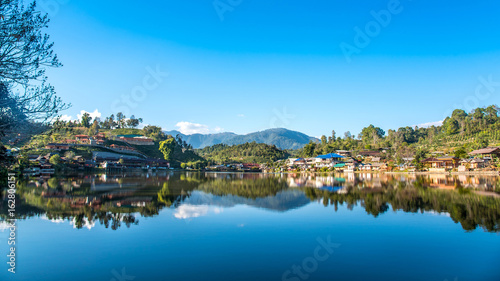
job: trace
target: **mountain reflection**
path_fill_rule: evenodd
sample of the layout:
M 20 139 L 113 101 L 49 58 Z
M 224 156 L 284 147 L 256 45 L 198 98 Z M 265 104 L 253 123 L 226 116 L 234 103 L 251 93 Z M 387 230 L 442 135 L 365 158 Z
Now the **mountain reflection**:
M 480 227 L 489 232 L 500 232 L 500 197 L 498 193 L 498 177 L 430 175 L 421 176 L 411 175 L 366 174 L 311 175 L 299 174 L 207 173 L 181 173 L 166 172 L 155 174 L 115 175 L 82 175 L 44 181 L 31 180 L 18 182 L 16 215 L 19 220 L 37 216 L 58 223 L 68 221 L 76 228 L 91 228 L 98 224 L 114 230 L 139 224 L 139 217 L 156 217 L 162 209 L 169 208 L 173 210 L 173 216 L 178 219 L 190 219 L 222 212 L 226 208 L 242 205 L 263 209 L 272 212 L 284 212 L 302 207 L 314 201 L 322 202 L 324 206 L 336 212 L 340 205 L 352 210 L 356 206 L 360 206 L 366 210 L 367 214 L 377 217 L 390 210 L 415 213 L 431 212 L 446 213 L 456 223 L 460 223 L 464 230 L 473 230 Z M 5 224 L 7 209 L 5 197 L 1 204 L 0 223 Z

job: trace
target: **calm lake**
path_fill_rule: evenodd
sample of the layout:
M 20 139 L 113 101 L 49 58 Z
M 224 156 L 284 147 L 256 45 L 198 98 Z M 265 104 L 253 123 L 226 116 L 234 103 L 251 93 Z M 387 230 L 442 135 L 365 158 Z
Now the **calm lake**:
M 166 172 L 155 174 L 117 175 L 79 175 L 46 181 L 25 181 L 17 184 L 16 274 L 9 273 L 7 262 L 9 230 L 6 226 L 7 203 L 2 201 L 0 233 L 0 249 L 2 266 L 0 280 L 252 280 L 434 280 L 439 281 L 500 280 L 500 196 L 492 191 L 499 185 L 497 177 L 447 176 L 443 175 L 417 176 L 366 174 L 331 174 L 322 176 L 227 173 L 199 173 Z

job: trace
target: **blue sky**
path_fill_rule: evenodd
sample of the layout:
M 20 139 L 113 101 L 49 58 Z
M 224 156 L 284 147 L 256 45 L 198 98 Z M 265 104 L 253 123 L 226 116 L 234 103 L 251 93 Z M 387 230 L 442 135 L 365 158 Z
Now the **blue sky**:
M 469 111 L 474 107 L 499 103 L 500 83 L 500 33 L 498 15 L 499 1 L 448 1 L 412 0 L 359 1 L 353 0 L 331 1 L 213 0 L 191 1 L 182 0 L 156 1 L 112 1 L 38 0 L 40 9 L 49 13 L 51 20 L 48 32 L 55 43 L 55 49 L 64 66 L 47 72 L 60 97 L 74 106 L 63 113 L 74 118 L 83 110 L 91 112 L 97 110 L 104 117 L 121 110 L 144 119 L 145 123 L 158 125 L 167 130 L 178 129 L 188 133 L 229 131 L 239 133 L 247 133 L 275 127 L 284 127 L 314 136 L 329 135 L 333 128 L 339 135 L 348 130 L 357 134 L 365 126 L 372 124 L 387 129 L 442 120 L 452 108 L 461 107 Z M 347 56 L 341 46 L 349 46 L 356 52 Z

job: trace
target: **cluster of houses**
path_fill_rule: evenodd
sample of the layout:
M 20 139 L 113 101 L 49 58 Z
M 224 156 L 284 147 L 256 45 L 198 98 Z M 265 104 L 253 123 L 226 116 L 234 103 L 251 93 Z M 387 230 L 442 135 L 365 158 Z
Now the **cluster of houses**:
M 128 145 L 120 145 L 112 144 L 108 146 L 104 146 L 106 140 L 106 136 L 103 132 L 94 136 L 82 135 L 76 135 L 74 139 L 69 139 L 65 140 L 61 143 L 50 143 L 45 146 L 46 149 L 54 151 L 45 155 L 28 155 L 30 166 L 22 172 L 28 176 L 36 176 L 49 177 L 55 173 L 53 165 L 49 163 L 50 158 L 58 152 L 62 152 L 67 151 L 76 146 L 98 146 L 107 148 L 117 153 L 94 153 L 90 159 L 85 159 L 81 156 L 76 156 L 72 159 L 66 159 L 61 153 L 60 158 L 65 168 L 76 170 L 83 170 L 97 168 L 103 168 L 107 170 L 130 168 L 151 169 L 170 169 L 170 162 L 161 159 L 145 158 L 137 157 L 141 154 L 133 147 Z M 154 144 L 154 140 L 141 136 L 134 135 L 132 136 L 118 136 L 113 138 L 129 144 L 142 145 L 149 145 Z M 134 152 L 137 156 L 122 155 L 120 152 Z
M 154 145 L 154 140 L 150 138 L 140 135 L 119 135 L 117 136 L 116 136 L 115 140 L 119 140 L 125 142 L 129 144 L 138 145 Z
M 257 172 L 262 170 L 263 166 L 263 165 L 258 164 L 254 163 L 238 163 L 236 164 L 216 165 L 206 167 L 207 170 L 214 171 L 234 171 L 253 172 Z
M 167 160 L 152 158 L 141 158 L 136 156 L 122 155 L 113 153 L 103 152 L 93 152 L 93 156 L 92 159 L 96 166 L 111 171 L 115 170 L 130 169 L 165 170 L 170 168 L 170 164 Z
M 112 153 L 100 152 L 93 152 L 92 158 L 86 159 L 81 156 L 76 156 L 71 159 L 67 159 L 64 155 L 60 157 L 61 161 L 65 168 L 69 169 L 82 171 L 89 170 L 96 168 L 102 168 L 111 171 L 115 170 L 132 169 L 163 170 L 169 169 L 171 164 L 167 161 L 162 159 L 148 158 L 142 158 L 134 156 L 129 156 Z M 57 153 L 52 152 L 45 155 L 28 155 L 29 167 L 23 170 L 23 175 L 33 177 L 38 176 L 50 178 L 55 172 L 55 167 L 50 162 L 50 158 Z
M 99 133 L 91 137 L 87 135 L 76 135 L 74 139 L 67 139 L 60 143 L 50 143 L 45 146 L 46 149 L 61 151 L 69 150 L 71 146 L 80 145 L 103 146 L 109 149 L 116 151 L 133 152 L 138 152 L 134 147 L 125 145 L 120 145 L 112 144 L 108 146 L 105 146 L 106 137 L 104 133 Z M 113 139 L 122 141 L 129 144 L 140 145 L 154 145 L 154 141 L 149 138 L 141 136 L 134 135 L 129 137 L 125 136 L 121 136 L 113 137 Z
M 403 158 L 400 165 L 389 164 L 381 158 L 383 151 L 365 151 L 361 152 L 354 158 L 349 151 L 340 150 L 336 152 L 309 158 L 290 158 L 286 160 L 286 168 L 288 171 L 299 170 L 317 171 L 326 169 L 346 172 L 363 171 L 387 171 L 391 170 L 412 171 L 416 169 L 413 157 Z M 446 172 L 453 171 L 460 172 L 483 171 L 495 170 L 493 159 L 500 156 L 500 147 L 490 147 L 473 151 L 469 153 L 469 158 L 461 159 L 454 156 L 435 156 L 424 159 L 420 162 L 426 171 L 433 172 Z M 444 153 L 435 152 L 434 155 Z
M 63 141 L 61 142 L 63 143 L 51 143 L 47 144 L 45 148 L 48 149 L 60 151 L 69 150 L 71 146 L 76 145 L 104 145 L 106 138 L 105 134 L 101 133 L 100 133 L 96 135 L 92 137 L 91 137 L 87 135 L 77 135 L 76 134 L 75 139 L 67 139 Z
M 50 163 L 50 158 L 57 153 L 52 152 L 45 155 L 35 155 L 37 154 L 28 155 L 29 167 L 22 171 L 25 176 L 39 176 L 45 178 L 49 178 L 55 173 L 55 169 L 54 165 Z M 66 166 L 66 167 L 79 170 L 83 170 L 95 167 L 94 161 L 84 159 L 82 156 L 76 156 L 72 159 L 68 159 L 63 156 L 59 158 Z
M 469 158 L 462 159 L 452 156 L 431 157 L 423 160 L 422 163 L 426 167 L 428 171 L 435 172 L 443 172 L 452 171 L 465 172 L 476 171 L 495 170 L 493 159 L 500 156 L 500 147 L 489 147 L 487 148 L 475 150 L 469 153 Z

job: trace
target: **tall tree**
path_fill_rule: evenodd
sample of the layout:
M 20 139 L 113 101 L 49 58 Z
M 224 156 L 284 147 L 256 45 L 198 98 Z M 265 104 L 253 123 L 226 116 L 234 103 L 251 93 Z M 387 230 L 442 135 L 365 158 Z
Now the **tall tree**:
M 81 125 L 85 127 L 85 128 L 89 128 L 90 126 L 90 125 L 92 118 L 89 113 L 86 112 L 82 115 L 81 120 Z
M 159 148 L 160 152 L 162 152 L 165 160 L 171 160 L 176 144 L 176 143 L 175 139 L 171 138 L 168 139 L 160 142 L 159 145 L 160 145 Z
M 122 112 L 118 112 L 116 116 L 117 124 L 118 128 L 124 128 L 125 126 L 125 121 L 126 117 Z
M 34 122 L 45 122 L 50 120 L 62 110 L 68 107 L 60 98 L 56 96 L 54 88 L 47 82 L 46 69 L 50 67 L 57 67 L 62 66 L 52 49 L 54 44 L 50 42 L 48 35 L 43 32 L 49 22 L 48 16 L 37 11 L 35 1 L 25 7 L 23 0 L 1 0 L 0 5 L 0 137 L 10 132 L 15 132 Z

